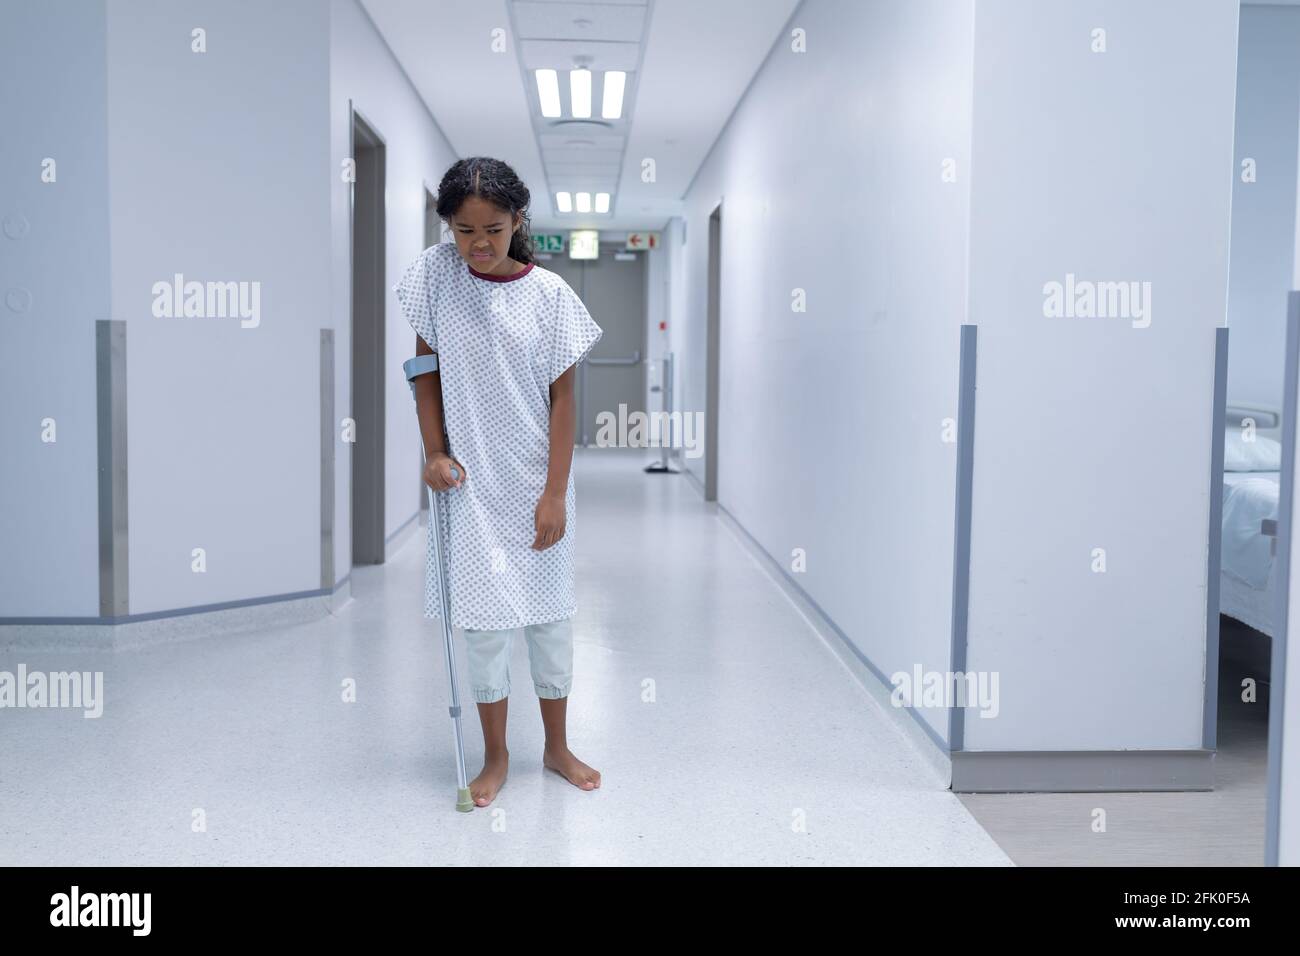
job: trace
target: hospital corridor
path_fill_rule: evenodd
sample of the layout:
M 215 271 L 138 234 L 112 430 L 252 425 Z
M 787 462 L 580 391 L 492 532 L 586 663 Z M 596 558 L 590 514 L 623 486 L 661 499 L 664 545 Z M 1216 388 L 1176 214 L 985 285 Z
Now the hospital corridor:
M 50 833 L 7 844 L 11 863 L 72 866 L 90 852 L 126 864 L 253 864 L 269 859 L 288 865 L 422 864 L 623 865 L 767 864 L 1006 865 L 1008 859 L 837 660 L 742 542 L 724 528 L 689 486 L 636 481 L 643 453 L 579 454 L 578 478 L 584 498 L 583 608 L 574 666 L 589 688 L 571 705 L 570 735 L 601 756 L 602 800 L 574 806 L 568 783 L 541 771 L 542 736 L 530 692 L 512 697 L 511 775 L 500 797 L 506 832 L 464 826 L 460 815 L 443 812 L 447 790 L 430 784 L 455 774 L 441 729 L 447 694 L 438 685 L 437 643 L 401 613 L 423 570 L 415 536 L 387 565 L 358 571 L 350 605 L 323 620 L 229 635 L 220 650 L 201 640 L 137 650 L 125 668 L 109 654 L 92 661 L 130 708 L 98 719 L 92 767 L 68 767 L 65 730 L 22 723 L 26 811 L 20 819 L 6 802 L 5 833 Z M 150 825 L 171 813 L 173 796 L 199 785 L 221 840 L 196 842 L 186 832 Z M 321 711 L 312 701 L 317 683 L 335 672 L 356 677 L 359 706 Z M 107 797 L 98 808 L 59 806 L 89 775 Z M 803 841 L 788 826 L 797 810 L 813 821 Z M 528 674 L 526 651 L 516 645 L 513 672 Z M 29 656 L 30 669 L 58 667 L 58 660 Z M 659 559 L 668 552 L 681 557 L 668 568 Z M 222 721 L 209 717 L 219 699 Z
M 1294 512 L 1300 378 L 1300 0 L 0 0 L 0 794 L 0 863 L 24 888 L 0 904 L 5 925 L 171 936 L 202 926 L 220 906 L 395 907 L 413 930 L 428 888 L 403 868 L 889 868 L 877 902 L 897 919 L 921 919 L 937 894 L 1011 932 L 1053 912 L 1085 932 L 1155 925 L 1240 930 L 1267 925 L 1275 870 L 1300 862 L 1300 654 L 1288 654 L 1289 611 L 1300 599 Z M 920 882 L 979 867 L 976 889 Z

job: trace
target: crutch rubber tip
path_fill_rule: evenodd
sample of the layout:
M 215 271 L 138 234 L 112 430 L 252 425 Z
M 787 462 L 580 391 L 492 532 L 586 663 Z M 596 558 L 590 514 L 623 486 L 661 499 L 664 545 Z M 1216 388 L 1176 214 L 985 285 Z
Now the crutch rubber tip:
M 469 788 L 458 789 L 458 801 L 456 807 L 457 811 L 464 812 L 472 811 L 475 807 L 470 792 Z

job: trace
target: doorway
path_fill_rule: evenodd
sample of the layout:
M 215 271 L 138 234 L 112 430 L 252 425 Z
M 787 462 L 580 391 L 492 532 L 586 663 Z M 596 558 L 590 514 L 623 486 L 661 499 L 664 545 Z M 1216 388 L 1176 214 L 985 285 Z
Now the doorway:
M 598 416 L 603 412 L 613 415 L 616 423 L 620 417 L 620 405 L 625 406 L 627 415 L 643 408 L 646 384 L 642 349 L 646 340 L 646 282 L 645 253 L 626 253 L 616 249 L 603 249 L 595 260 L 576 260 L 563 255 L 547 260 L 539 260 L 539 265 L 561 276 L 579 296 L 604 334 L 586 359 L 578 366 L 575 390 L 576 420 L 575 443 L 584 446 L 595 444 L 599 426 Z
M 1295 419 L 1300 311 L 1296 296 L 1297 117 L 1300 113 L 1300 71 L 1293 52 L 1300 39 L 1300 9 L 1244 4 L 1240 8 L 1234 141 L 1237 169 L 1232 182 L 1227 328 L 1221 330 L 1226 351 L 1226 395 L 1216 395 L 1216 404 L 1226 404 L 1224 427 L 1214 429 L 1218 455 L 1214 468 L 1211 558 L 1216 560 L 1211 596 L 1221 669 L 1207 671 L 1207 718 L 1216 717 L 1217 736 L 1206 743 L 1216 749 L 1216 777 L 1231 782 L 1224 801 L 1240 796 L 1247 803 L 1251 827 L 1246 835 L 1220 829 L 1236 843 L 1263 841 L 1265 862 L 1276 862 L 1279 854 L 1280 767 L 1287 736 L 1278 721 L 1285 698 L 1287 642 L 1295 605 L 1291 603 Z M 1266 807 L 1262 821 L 1253 812 Z
M 705 481 L 705 501 L 717 502 L 718 466 L 720 340 L 720 244 L 722 205 L 720 201 L 709 216 L 707 279 L 706 397 L 705 420 Z
M 385 448 L 384 358 L 386 349 L 385 242 L 385 210 L 384 206 L 386 153 L 384 142 L 376 130 L 353 108 L 351 130 L 351 153 L 357 168 L 350 201 L 352 282 L 351 337 L 351 414 L 355 423 L 351 471 L 352 565 L 380 564 L 384 559 L 384 470 Z
M 426 249 L 443 241 L 441 221 L 436 210 L 436 196 L 425 183 L 423 188 L 425 200 L 424 209 L 423 232 L 424 248 Z M 415 493 L 418 501 L 417 509 L 420 517 L 419 524 L 427 527 L 429 498 L 424 478 L 424 457 L 421 437 L 421 452 L 417 460 L 417 468 Z
M 441 233 L 440 220 L 436 210 L 436 197 L 426 184 L 424 188 L 425 201 L 424 224 L 424 249 L 426 249 L 441 242 Z

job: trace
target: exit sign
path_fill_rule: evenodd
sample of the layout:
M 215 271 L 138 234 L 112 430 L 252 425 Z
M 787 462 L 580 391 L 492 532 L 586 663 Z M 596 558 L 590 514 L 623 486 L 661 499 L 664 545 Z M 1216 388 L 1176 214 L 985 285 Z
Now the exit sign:
M 541 234 L 533 236 L 535 251 L 547 253 L 560 253 L 564 251 L 564 239 L 562 234 Z
M 597 230 L 573 230 L 570 234 L 570 244 L 569 255 L 571 259 L 599 259 L 599 234 Z

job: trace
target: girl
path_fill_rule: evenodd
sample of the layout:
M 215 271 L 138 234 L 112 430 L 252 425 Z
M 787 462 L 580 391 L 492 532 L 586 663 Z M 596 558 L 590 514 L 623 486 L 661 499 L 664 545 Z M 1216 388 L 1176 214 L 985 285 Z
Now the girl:
M 575 490 L 571 469 L 575 430 L 574 369 L 603 334 L 564 279 L 534 263 L 527 210 L 531 194 L 507 163 L 478 156 L 456 162 L 440 182 L 436 210 L 456 239 L 424 250 L 394 288 L 405 317 L 417 334 L 416 354 L 439 353 L 439 371 L 415 379 L 417 413 L 426 453 L 424 480 L 435 490 L 440 514 L 430 517 L 429 534 L 442 532 L 453 626 L 467 645 L 469 678 L 484 732 L 484 769 L 469 785 L 476 806 L 488 806 L 506 779 L 508 764 L 506 733 L 510 655 L 514 634 L 523 631 L 545 730 L 543 764 L 585 791 L 600 787 L 600 774 L 570 752 L 566 738 L 566 705 L 572 679 L 573 642 L 570 617 L 576 612 L 572 545 L 575 525 Z M 428 540 L 424 617 L 441 618 L 441 586 L 433 580 L 432 539 Z

